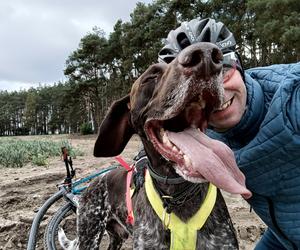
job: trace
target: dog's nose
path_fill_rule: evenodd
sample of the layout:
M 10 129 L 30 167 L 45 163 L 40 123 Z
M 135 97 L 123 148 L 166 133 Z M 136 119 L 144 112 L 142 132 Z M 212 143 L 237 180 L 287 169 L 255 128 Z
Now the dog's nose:
M 183 66 L 189 73 L 193 72 L 198 74 L 205 79 L 209 78 L 213 75 L 220 73 L 222 69 L 222 65 L 223 55 L 220 49 L 215 45 L 211 43 L 200 42 L 190 46 L 186 48 L 179 54 L 178 59 L 179 64 Z

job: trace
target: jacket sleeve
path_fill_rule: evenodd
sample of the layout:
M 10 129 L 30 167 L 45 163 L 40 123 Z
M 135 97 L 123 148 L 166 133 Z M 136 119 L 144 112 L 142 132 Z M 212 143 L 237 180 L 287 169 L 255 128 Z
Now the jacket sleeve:
M 284 110 L 284 117 L 287 119 L 286 124 L 291 127 L 290 128 L 295 134 L 300 135 L 300 63 L 296 63 L 298 64 L 293 64 L 293 68 L 292 66 L 288 72 L 287 72 L 285 80 L 288 84 L 283 87 L 282 92 L 282 106 L 283 104 L 282 110 Z

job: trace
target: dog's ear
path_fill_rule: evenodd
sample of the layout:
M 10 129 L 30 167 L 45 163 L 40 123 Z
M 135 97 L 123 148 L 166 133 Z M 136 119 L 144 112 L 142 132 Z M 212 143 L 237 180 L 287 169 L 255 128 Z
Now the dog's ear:
M 94 149 L 94 156 L 99 157 L 109 157 L 119 155 L 124 149 L 130 139 L 134 133 L 130 120 L 130 112 L 129 105 L 130 99 L 129 94 L 121 99 L 113 103 L 108 113 L 102 122 L 100 126 L 98 137 L 95 144 Z

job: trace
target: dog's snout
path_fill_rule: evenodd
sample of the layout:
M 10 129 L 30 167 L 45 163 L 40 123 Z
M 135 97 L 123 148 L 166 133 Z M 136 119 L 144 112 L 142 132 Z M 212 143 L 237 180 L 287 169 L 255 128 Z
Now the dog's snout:
M 215 45 L 211 43 L 198 43 L 188 47 L 181 52 L 178 57 L 178 63 L 190 72 L 190 70 L 195 72 L 199 72 L 203 77 L 207 77 L 221 72 L 222 66 L 223 55 L 220 49 Z

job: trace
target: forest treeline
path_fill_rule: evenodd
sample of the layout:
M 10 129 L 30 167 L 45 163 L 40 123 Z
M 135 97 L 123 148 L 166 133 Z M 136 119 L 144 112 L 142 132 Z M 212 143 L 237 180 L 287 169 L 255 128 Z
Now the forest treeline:
M 0 135 L 14 135 L 60 133 L 96 132 L 99 125 L 112 101 L 128 93 L 132 83 L 149 65 L 157 61 L 157 54 L 161 47 L 163 40 L 171 29 L 175 29 L 182 22 L 197 17 L 212 17 L 225 23 L 234 34 L 239 45 L 237 50 L 242 56 L 245 68 L 281 63 L 298 62 L 300 57 L 300 9 L 299 0 L 205 0 L 175 0 L 171 1 L 163 0 L 157 0 L 150 4 L 138 3 L 130 16 L 130 21 L 126 22 L 118 20 L 114 26 L 113 32 L 106 36 L 100 27 L 96 27 L 81 39 L 77 49 L 70 54 L 66 61 L 64 71 L 67 81 L 56 83 L 52 86 L 43 86 L 26 90 L 12 92 L 0 91 Z

